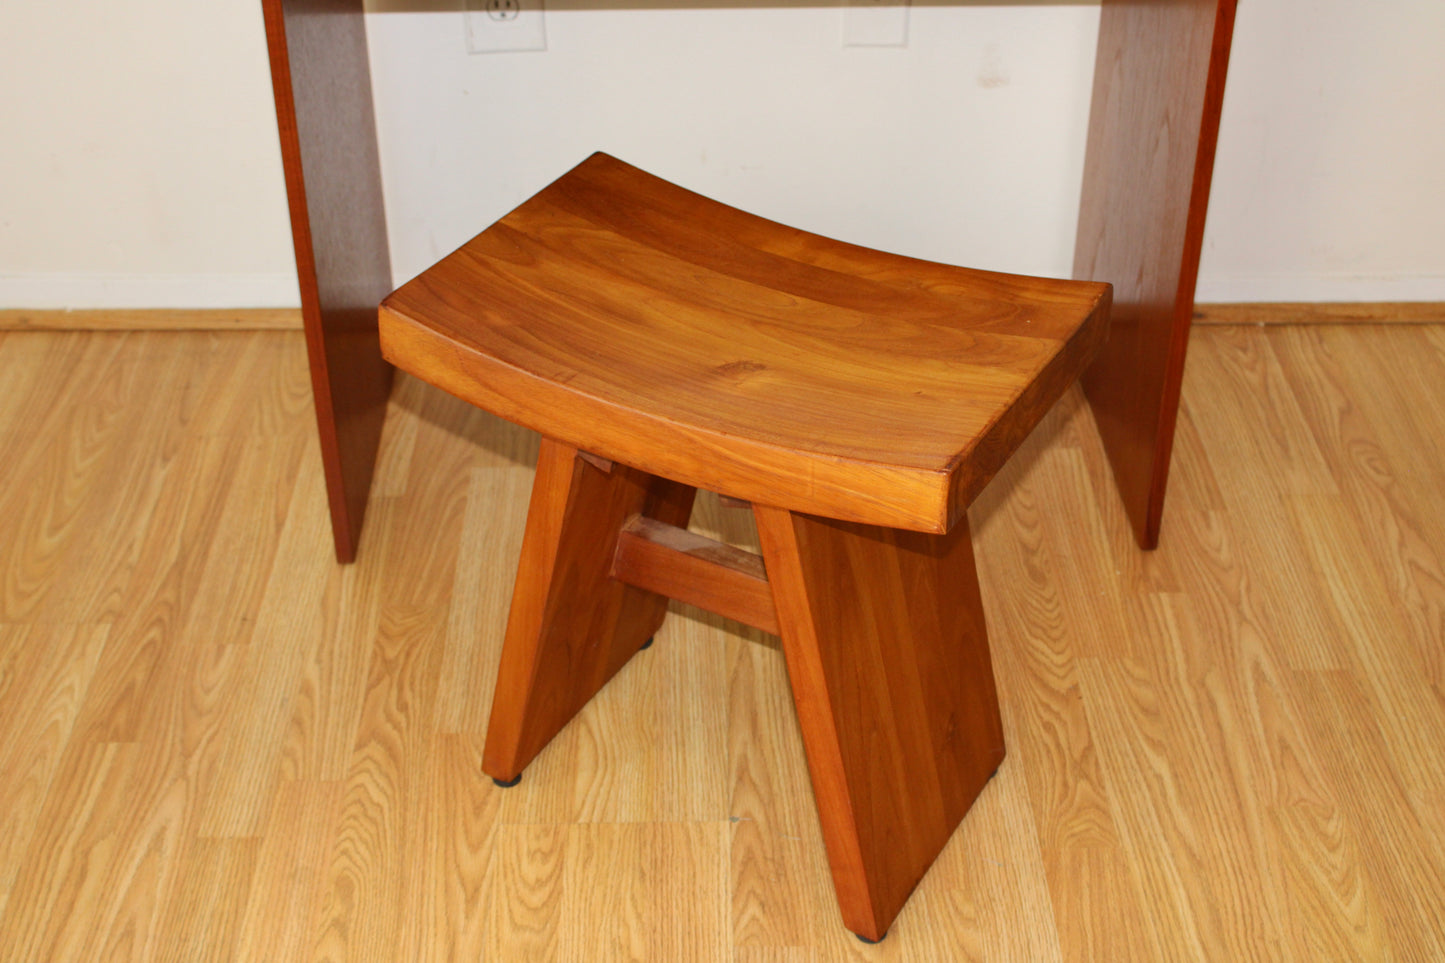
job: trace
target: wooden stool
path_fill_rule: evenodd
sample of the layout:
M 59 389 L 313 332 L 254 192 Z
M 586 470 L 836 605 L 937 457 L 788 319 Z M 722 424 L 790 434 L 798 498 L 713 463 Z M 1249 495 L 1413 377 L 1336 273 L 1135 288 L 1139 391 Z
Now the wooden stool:
M 842 919 L 862 939 L 879 940 L 1005 754 L 966 513 L 967 506 L 1082 369 L 1106 335 L 1110 286 L 966 270 L 880 253 L 793 230 L 693 194 L 598 153 L 384 300 L 380 320 L 383 352 L 392 363 L 474 404 L 543 435 L 484 755 L 484 771 L 507 785 L 658 628 L 672 597 L 781 635 Z M 753 503 L 762 558 L 686 531 L 697 487 Z

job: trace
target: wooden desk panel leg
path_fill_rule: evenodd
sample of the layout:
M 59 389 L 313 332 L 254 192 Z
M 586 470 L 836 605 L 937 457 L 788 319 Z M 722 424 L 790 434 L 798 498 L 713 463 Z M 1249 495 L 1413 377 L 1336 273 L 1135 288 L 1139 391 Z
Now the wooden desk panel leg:
M 570 446 L 544 438 L 541 447 L 483 757 L 483 770 L 500 782 L 511 782 L 578 711 L 642 647 L 663 622 L 668 602 L 665 597 L 616 581 L 609 575 L 620 530 L 628 518 L 637 513 L 685 528 L 691 512 L 695 489 L 623 466 L 585 458 Z
M 1003 737 L 967 520 L 946 535 L 929 535 L 833 521 L 762 506 L 754 507 L 836 891 L 846 926 L 865 939 L 880 939 L 1005 755 Z
M 392 368 L 381 358 L 377 330 L 377 305 L 391 285 L 362 0 L 263 0 L 269 51 L 321 449 L 338 560 L 349 563 L 355 557 L 392 379 Z
M 1113 282 L 1115 287 L 1110 338 L 1082 380 L 1139 543 L 1148 550 L 1157 545 L 1196 283 L 1235 9 L 1235 0 L 1173 0 L 1151 3 L 1103 0 L 1074 270 L 1075 278 Z

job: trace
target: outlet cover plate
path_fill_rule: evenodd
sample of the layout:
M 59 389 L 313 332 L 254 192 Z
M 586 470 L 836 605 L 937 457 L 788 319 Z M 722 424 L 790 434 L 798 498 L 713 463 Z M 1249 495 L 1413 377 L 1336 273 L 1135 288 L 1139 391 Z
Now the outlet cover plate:
M 468 53 L 483 53 L 546 50 L 546 39 L 543 0 L 465 0 L 465 16 Z
M 846 0 L 843 21 L 843 46 L 848 47 L 907 47 L 909 10 L 908 0 Z

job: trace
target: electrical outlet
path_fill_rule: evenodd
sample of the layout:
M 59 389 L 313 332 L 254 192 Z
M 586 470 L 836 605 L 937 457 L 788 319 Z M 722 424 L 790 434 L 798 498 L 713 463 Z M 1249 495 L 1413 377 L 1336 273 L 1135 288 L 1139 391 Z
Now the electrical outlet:
M 847 47 L 878 46 L 902 47 L 907 46 L 909 5 L 908 0 L 846 0 L 844 11 L 843 45 Z
M 486 0 L 485 11 L 490 20 L 504 22 L 516 20 L 520 15 L 520 6 L 518 0 Z
M 546 49 L 545 25 L 542 0 L 466 0 L 465 20 L 468 51 L 472 53 L 523 51 L 541 51 Z

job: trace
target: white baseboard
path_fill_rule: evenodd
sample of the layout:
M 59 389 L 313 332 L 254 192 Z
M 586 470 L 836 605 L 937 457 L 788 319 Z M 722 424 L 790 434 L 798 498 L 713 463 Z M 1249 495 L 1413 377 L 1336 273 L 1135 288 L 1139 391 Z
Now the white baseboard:
M 1273 275 L 1269 276 L 1201 277 L 1198 282 L 1195 297 L 1197 303 L 1287 302 L 1445 302 L 1445 275 L 1366 276 Z
M 0 274 L 0 308 L 41 309 L 197 309 L 226 308 L 288 308 L 300 305 L 299 288 L 295 274 L 186 274 L 164 275 L 38 273 L 34 274 Z

